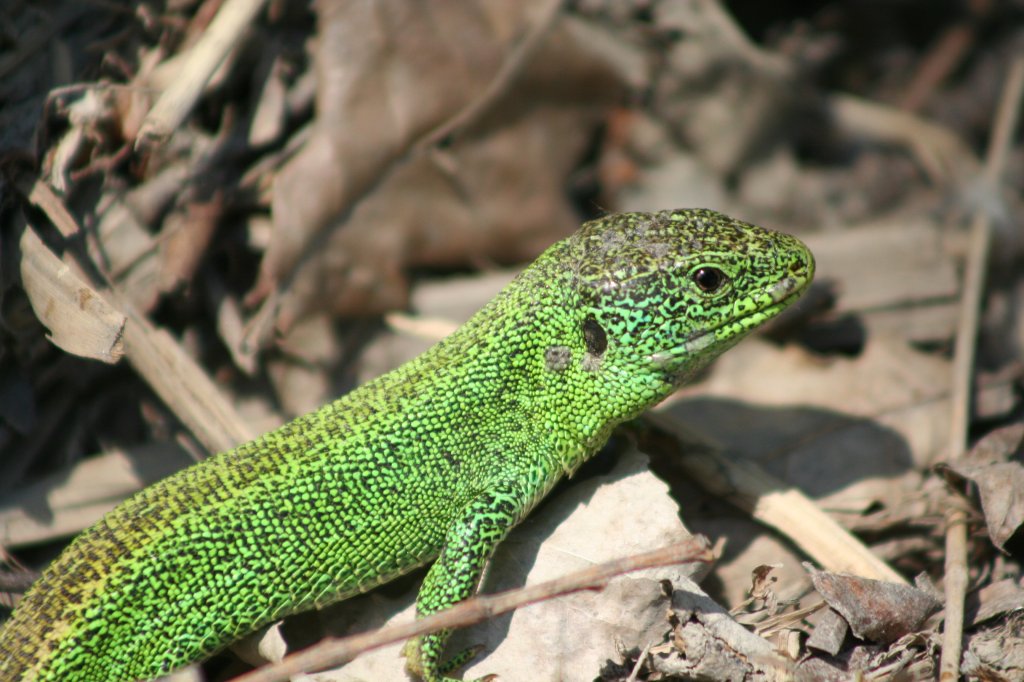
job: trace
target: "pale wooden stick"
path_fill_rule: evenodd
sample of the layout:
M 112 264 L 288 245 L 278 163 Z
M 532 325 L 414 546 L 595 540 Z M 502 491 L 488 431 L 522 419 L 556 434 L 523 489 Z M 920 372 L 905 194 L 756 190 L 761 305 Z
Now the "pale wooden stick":
M 136 148 L 165 140 L 187 117 L 210 79 L 230 52 L 238 43 L 245 31 L 265 5 L 267 0 L 227 0 L 221 8 L 200 39 L 191 49 L 185 59 L 178 76 L 159 98 L 142 123 L 136 141 Z

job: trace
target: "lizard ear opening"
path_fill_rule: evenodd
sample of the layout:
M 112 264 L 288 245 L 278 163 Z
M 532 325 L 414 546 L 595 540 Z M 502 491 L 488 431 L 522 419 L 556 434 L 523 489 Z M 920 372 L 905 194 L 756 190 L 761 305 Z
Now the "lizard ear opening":
M 592 317 L 588 317 L 583 324 L 583 333 L 588 352 L 592 355 L 599 357 L 604 353 L 607 348 L 607 336 L 605 331 L 601 325 Z

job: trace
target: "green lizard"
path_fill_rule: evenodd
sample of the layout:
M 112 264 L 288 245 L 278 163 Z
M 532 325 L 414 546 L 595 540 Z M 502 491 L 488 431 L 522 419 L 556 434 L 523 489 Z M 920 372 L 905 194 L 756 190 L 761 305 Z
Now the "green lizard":
M 551 247 L 460 329 L 416 359 L 329 404 L 251 442 L 194 465 L 134 495 L 80 535 L 44 573 L 0 630 L 0 680 L 120 681 L 155 678 L 210 655 L 243 635 L 288 614 L 345 599 L 433 561 L 416 601 L 419 615 L 432 614 L 474 594 L 494 547 L 563 476 L 569 476 L 605 443 L 614 427 L 665 398 L 713 358 L 799 297 L 813 277 L 813 256 L 799 240 L 703 209 L 613 215 L 584 224 L 577 233 Z M 430 682 L 443 681 L 455 665 L 442 663 L 447 630 L 412 640 L 406 648 L 408 670 Z

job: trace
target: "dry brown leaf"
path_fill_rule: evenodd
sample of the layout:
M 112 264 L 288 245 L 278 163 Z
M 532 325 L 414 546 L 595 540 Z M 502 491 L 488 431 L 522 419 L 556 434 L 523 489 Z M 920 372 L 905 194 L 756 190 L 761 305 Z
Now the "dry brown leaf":
M 815 588 L 830 607 L 844 617 L 853 632 L 858 638 L 886 645 L 920 628 L 928 616 L 942 606 L 933 595 L 922 590 L 904 585 L 861 578 L 856 576 L 820 571 L 805 563 Z
M 431 43 L 443 38 L 416 24 L 422 53 L 415 55 L 404 46 L 387 52 L 370 38 L 382 27 L 364 28 L 357 59 L 346 55 L 344 83 L 329 80 L 339 56 L 321 51 L 320 115 L 309 143 L 276 180 L 273 206 L 275 227 L 250 303 L 281 285 L 279 328 L 286 328 L 295 320 L 319 308 L 347 315 L 374 314 L 407 305 L 406 267 L 441 267 L 522 262 L 576 227 L 578 220 L 564 193 L 565 180 L 586 149 L 606 109 L 618 100 L 623 84 L 616 71 L 577 34 L 569 21 L 561 18 L 508 81 L 498 78 L 537 23 L 529 17 L 545 4 L 533 3 L 528 10 L 505 11 L 490 23 L 499 36 L 485 46 L 471 40 L 457 51 Z M 453 118 L 462 125 L 444 148 L 421 144 L 441 126 L 447 130 Z M 485 108 L 472 109 L 494 87 L 500 88 Z M 399 80 L 405 87 L 391 95 L 380 85 Z M 446 84 L 440 91 L 415 80 L 420 77 Z M 323 20 L 325 42 L 338 30 Z M 423 22 L 425 10 L 416 10 L 407 20 Z M 455 24 L 481 20 L 471 11 Z M 429 11 L 454 13 L 459 4 Z M 469 69 L 459 59 L 480 62 Z
M 754 568 L 751 573 L 752 581 L 750 593 L 753 598 L 773 602 L 776 600 L 773 587 L 778 581 L 778 576 L 773 574 L 778 567 L 779 569 L 779 564 L 769 565 L 763 564 Z
M 953 473 L 976 484 L 989 536 L 994 545 L 1002 550 L 1005 544 L 1024 521 L 1024 467 L 1020 460 L 1022 440 L 1024 436 L 1024 424 L 1015 424 L 997 430 L 983 438 L 963 459 L 951 463 L 947 466 Z
M 382 178 L 386 171 L 422 136 L 440 126 L 471 104 L 497 75 L 514 45 L 530 31 L 530 16 L 545 2 L 419 3 L 402 0 L 387 0 L 378 3 L 318 2 L 319 36 L 316 57 L 319 84 L 317 102 L 318 116 L 312 138 L 275 181 L 273 207 L 276 231 L 262 264 L 257 291 L 265 294 L 287 275 L 325 227 Z
M 469 253 L 476 258 L 508 263 L 531 259 L 554 240 L 569 233 L 577 224 L 576 216 L 563 198 L 561 187 L 572 158 L 582 152 L 588 134 L 575 115 L 552 111 L 536 113 L 487 137 L 458 145 L 445 155 L 420 153 L 394 172 L 377 191 L 359 203 L 348 220 L 328 235 L 324 248 L 301 265 L 284 302 L 286 318 L 299 318 L 322 306 L 337 314 L 369 314 L 407 306 L 406 266 L 450 267 L 464 262 Z
M 208 245 L 224 212 L 224 204 L 222 194 L 218 192 L 207 202 L 194 201 L 189 203 L 185 211 L 173 213 L 165 219 L 162 234 L 167 234 L 160 246 L 160 259 L 159 284 L 161 292 L 170 292 L 181 284 L 190 282 L 206 251 Z

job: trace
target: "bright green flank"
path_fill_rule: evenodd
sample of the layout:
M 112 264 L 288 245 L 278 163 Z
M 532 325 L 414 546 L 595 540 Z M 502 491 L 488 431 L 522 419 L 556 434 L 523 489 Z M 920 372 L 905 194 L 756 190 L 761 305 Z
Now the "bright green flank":
M 260 438 L 188 468 L 136 494 L 78 537 L 44 573 L 0 630 L 0 680 L 123 681 L 157 677 L 218 651 L 238 638 L 288 614 L 342 600 L 431 562 L 417 601 L 419 615 L 434 613 L 472 595 L 495 547 L 560 479 L 570 475 L 605 443 L 613 428 L 664 399 L 708 362 L 797 299 L 813 278 L 813 257 L 800 241 L 704 209 L 613 215 L 584 224 L 576 234 L 552 246 L 463 327 L 419 357 L 343 397 Z M 413 640 L 406 649 L 410 671 L 429 682 L 443 681 L 466 655 L 445 656 L 446 631 Z

